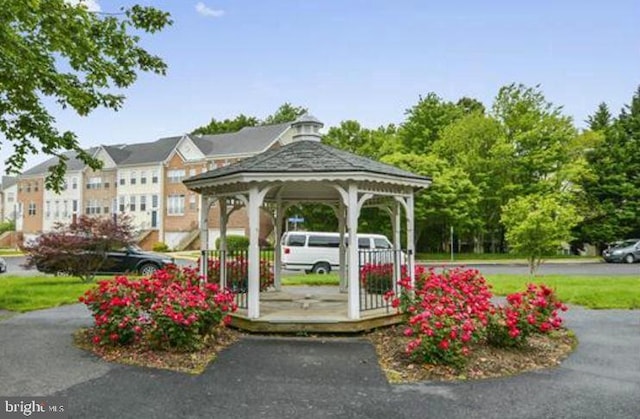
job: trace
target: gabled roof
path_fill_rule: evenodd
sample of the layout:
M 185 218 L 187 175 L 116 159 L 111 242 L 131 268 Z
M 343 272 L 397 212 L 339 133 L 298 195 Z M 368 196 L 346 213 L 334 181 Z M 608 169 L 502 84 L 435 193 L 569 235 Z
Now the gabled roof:
M 244 173 L 262 173 L 266 174 L 283 173 L 352 173 L 357 172 L 370 173 L 420 181 L 431 181 L 429 177 L 419 175 L 373 160 L 344 151 L 321 143 L 317 141 L 295 141 L 289 144 L 239 161 L 230 165 L 209 171 L 190 178 L 184 182 L 187 186 L 194 182 L 217 179 Z
M 124 146 L 111 146 L 105 147 L 118 166 L 123 165 L 131 165 L 150 164 L 163 162 L 173 150 L 182 136 L 162 138 L 153 142 L 132 144 Z
M 59 162 L 59 157 L 53 157 L 41 163 L 22 173 L 22 175 L 26 176 L 39 175 L 48 173 L 48 168 L 55 165 Z M 79 159 L 74 151 L 68 151 L 63 153 L 64 156 L 68 157 L 67 164 L 67 171 L 76 171 L 81 170 L 85 167 L 85 163 Z M 98 148 L 97 147 L 93 147 L 86 150 L 89 154 L 93 155 Z
M 2 190 L 6 189 L 16 184 L 18 180 L 19 179 L 15 176 L 2 176 L 0 186 Z
M 264 151 L 270 145 L 283 133 L 291 126 L 291 123 L 278 124 L 252 127 L 246 127 L 234 133 L 198 136 L 194 135 L 189 136 L 205 155 L 222 155 L 220 156 L 251 154 Z

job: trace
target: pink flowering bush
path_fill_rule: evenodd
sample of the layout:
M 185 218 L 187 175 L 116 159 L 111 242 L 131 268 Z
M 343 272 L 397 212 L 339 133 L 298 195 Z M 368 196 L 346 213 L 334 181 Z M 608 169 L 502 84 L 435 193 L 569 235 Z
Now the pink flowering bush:
M 493 346 L 502 347 L 509 347 L 520 346 L 525 343 L 527 338 L 533 334 L 548 333 L 561 327 L 563 322 L 558 311 L 566 311 L 567 307 L 559 300 L 553 290 L 544 285 L 529 284 L 525 292 L 511 294 L 506 297 L 507 302 L 505 306 L 494 307 L 491 313 L 487 327 L 487 342 Z
M 421 268 L 418 272 L 415 289 L 411 287 L 408 279 L 403 279 L 400 284 L 404 291 L 401 298 L 393 300 L 392 304 L 400 307 L 409 316 L 404 334 L 413 338 L 408 344 L 406 350 L 408 355 L 421 362 L 454 365 L 462 365 L 470 350 L 469 345 L 480 338 L 491 308 L 491 294 L 485 280 L 478 271 L 456 269 L 438 274 L 432 270 L 426 271 Z
M 399 296 L 389 292 L 385 295 L 397 309 L 407 315 L 404 335 L 411 338 L 406 347 L 407 355 L 419 362 L 450 365 L 460 368 L 467 361 L 473 343 L 487 343 L 499 346 L 516 346 L 523 343 L 533 333 L 545 333 L 559 328 L 562 323 L 557 310 L 566 310 L 566 306 L 558 301 L 553 291 L 544 285 L 529 285 L 526 292 L 508 295 L 506 307 L 494 306 L 491 301 L 492 294 L 486 281 L 477 270 L 466 270 L 458 268 L 438 273 L 433 270 L 418 266 L 415 273 L 415 286 L 411 286 L 409 278 L 405 278 L 400 281 L 402 291 Z
M 201 345 L 205 337 L 214 332 L 216 328 L 228 321 L 228 314 L 237 310 L 233 293 L 226 290 L 220 290 L 217 284 L 209 283 L 201 285 L 197 270 L 186 268 L 181 269 L 172 266 L 166 270 L 157 271 L 152 276 L 138 280 L 131 280 L 124 276 L 119 276 L 111 280 L 100 281 L 97 287 L 87 291 L 80 299 L 94 315 L 93 343 L 97 345 L 126 345 L 146 339 L 153 347 L 178 350 L 193 350 Z
M 364 289 L 369 293 L 383 294 L 393 289 L 394 265 L 391 263 L 380 264 L 368 263 L 360 267 L 360 282 Z

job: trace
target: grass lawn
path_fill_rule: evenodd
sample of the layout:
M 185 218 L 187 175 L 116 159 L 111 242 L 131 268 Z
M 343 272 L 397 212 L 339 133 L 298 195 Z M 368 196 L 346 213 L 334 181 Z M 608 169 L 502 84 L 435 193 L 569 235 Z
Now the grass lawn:
M 546 284 L 556 289 L 560 298 L 567 303 L 580 305 L 594 309 L 640 309 L 640 276 L 573 276 L 547 275 L 534 278 L 533 282 Z M 0 277 L 0 309 L 18 312 L 23 312 L 76 303 L 79 296 L 94 284 L 83 284 L 77 278 L 61 276 L 57 277 L 50 276 L 27 277 L 4 275 Z M 527 283 L 532 282 L 528 275 L 491 275 L 486 278 L 492 284 L 494 295 L 505 295 L 512 292 L 523 290 Z M 303 274 L 286 276 L 282 278 L 283 285 L 339 285 L 337 272 L 327 275 Z
M 466 261 L 470 260 L 481 261 L 508 261 L 517 260 L 526 262 L 526 256 L 507 253 L 485 253 L 481 254 L 467 253 L 454 253 L 454 261 Z M 416 253 L 416 260 L 425 261 L 440 261 L 447 262 L 451 260 L 451 255 L 448 253 Z M 544 257 L 544 260 L 552 260 L 565 259 L 591 261 L 594 260 L 599 260 L 602 258 L 596 257 L 589 257 L 573 255 L 550 255 Z
M 494 294 L 501 295 L 523 290 L 528 282 L 543 283 L 555 289 L 560 299 L 567 303 L 575 304 L 594 309 L 640 309 L 640 275 L 594 276 L 543 275 L 532 279 L 527 275 L 515 275 L 498 274 L 485 276 L 492 285 Z
M 48 308 L 78 302 L 78 297 L 84 293 L 87 289 L 93 286 L 91 283 L 87 284 L 81 283 L 79 279 L 74 277 L 60 276 L 56 277 L 52 276 L 42 276 L 30 277 L 6 275 L 0 276 L 0 309 L 18 312 L 25 312 L 40 309 Z
M 14 249 L 8 248 L 0 248 L 0 256 L 23 256 L 24 254 L 22 251 Z

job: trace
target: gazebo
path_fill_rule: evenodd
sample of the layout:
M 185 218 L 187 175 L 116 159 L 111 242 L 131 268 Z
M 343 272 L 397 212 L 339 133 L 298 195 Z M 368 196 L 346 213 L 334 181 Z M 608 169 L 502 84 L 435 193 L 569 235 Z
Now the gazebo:
M 315 203 L 331 206 L 337 218 L 340 234 L 347 239 L 340 241 L 340 266 L 341 287 L 347 294 L 346 321 L 358 321 L 361 317 L 361 302 L 359 274 L 360 265 L 357 235 L 360 212 L 363 207 L 377 207 L 390 214 L 393 233 L 392 241 L 396 256 L 394 262 L 394 278 L 400 278 L 402 214 L 406 222 L 406 243 L 405 248 L 407 271 L 413 281 L 414 263 L 414 193 L 431 185 L 431 179 L 320 143 L 319 129 L 323 123 L 306 114 L 291 125 L 295 133 L 291 142 L 238 162 L 197 175 L 184 181 L 188 188 L 200 194 L 201 274 L 206 277 L 208 248 L 208 209 L 217 203 L 220 210 L 220 249 L 223 256 L 226 249 L 226 223 L 231 212 L 242 206 L 246 207 L 249 224 L 248 279 L 245 319 L 251 321 L 260 319 L 260 211 L 266 211 L 274 220 L 274 287 L 279 291 L 281 282 L 281 237 L 285 211 L 294 204 Z M 222 279 L 226 264 L 223 260 L 220 266 Z

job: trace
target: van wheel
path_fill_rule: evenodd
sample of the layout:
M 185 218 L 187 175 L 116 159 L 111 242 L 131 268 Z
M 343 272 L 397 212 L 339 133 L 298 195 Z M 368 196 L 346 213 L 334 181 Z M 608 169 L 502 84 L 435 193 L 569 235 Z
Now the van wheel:
M 629 264 L 631 264 L 635 262 L 635 259 L 633 255 L 631 254 L 629 254 L 625 256 L 624 261 Z
M 314 265 L 311 271 L 316 274 L 327 274 L 331 272 L 331 267 L 328 263 L 324 262 L 319 262 Z

